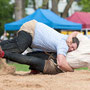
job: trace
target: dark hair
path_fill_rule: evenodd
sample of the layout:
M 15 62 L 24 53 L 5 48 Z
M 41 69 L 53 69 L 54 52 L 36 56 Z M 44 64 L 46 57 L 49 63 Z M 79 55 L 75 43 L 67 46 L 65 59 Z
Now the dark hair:
M 72 39 L 72 43 L 77 43 L 77 49 L 79 45 L 79 41 L 77 37 L 73 37 Z

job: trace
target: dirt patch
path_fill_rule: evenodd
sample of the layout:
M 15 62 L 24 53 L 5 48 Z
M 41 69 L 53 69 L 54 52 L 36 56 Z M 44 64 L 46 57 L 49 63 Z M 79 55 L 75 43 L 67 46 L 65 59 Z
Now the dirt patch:
M 1 59 L 0 57 L 0 75 L 1 75 L 14 74 L 16 69 L 14 66 L 9 66 L 7 63 L 6 65 L 6 60 L 5 59 Z
M 8 72 L 8 70 L 5 71 L 5 67 L 4 69 L 1 69 L 2 73 L 5 73 L 5 74 L 1 74 L 1 73 L 0 71 L 0 90 L 90 90 L 90 71 L 84 70 L 72 72 L 63 73 L 55 75 L 42 75 L 44 74 L 31 75 L 27 74 L 30 72 L 15 72 L 15 67 L 14 69 L 10 69 L 10 66 L 9 69 L 10 72 Z M 8 73 L 6 73 L 4 72 L 7 72 Z M 11 73 L 12 72 L 14 73 Z
M 0 90 L 81 90 L 79 89 L 84 90 L 90 90 L 90 71 L 74 71 L 76 72 L 69 73 L 65 73 L 54 75 L 44 75 L 40 74 L 34 75 L 28 75 L 28 72 L 17 72 L 12 75 L 10 74 L 4 75 L 0 75 Z

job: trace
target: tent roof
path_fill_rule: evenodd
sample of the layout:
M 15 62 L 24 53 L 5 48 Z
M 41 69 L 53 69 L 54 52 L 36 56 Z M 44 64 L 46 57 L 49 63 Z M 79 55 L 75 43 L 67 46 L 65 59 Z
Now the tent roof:
M 90 28 L 90 13 L 86 12 L 75 12 L 75 13 L 71 15 L 71 16 L 67 18 L 67 20 L 78 23 L 82 24 L 82 28 Z
M 82 26 L 81 24 L 74 23 L 67 20 L 63 18 L 62 18 L 51 11 L 47 9 L 37 9 L 34 13 L 30 15 L 25 17 L 26 18 L 23 18 L 20 20 L 10 23 L 5 24 L 5 29 L 6 31 L 11 30 L 19 30 L 23 23 L 24 24 L 26 22 L 34 19 L 47 25 L 53 28 L 58 29 L 74 30 L 81 30 Z

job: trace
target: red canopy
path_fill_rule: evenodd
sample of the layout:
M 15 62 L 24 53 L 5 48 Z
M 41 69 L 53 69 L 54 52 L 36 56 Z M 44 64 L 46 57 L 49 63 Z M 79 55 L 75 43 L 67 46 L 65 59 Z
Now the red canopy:
M 89 28 L 90 30 L 90 13 L 86 12 L 76 12 L 69 17 L 66 19 L 73 22 L 82 24 L 82 28 L 84 29 Z

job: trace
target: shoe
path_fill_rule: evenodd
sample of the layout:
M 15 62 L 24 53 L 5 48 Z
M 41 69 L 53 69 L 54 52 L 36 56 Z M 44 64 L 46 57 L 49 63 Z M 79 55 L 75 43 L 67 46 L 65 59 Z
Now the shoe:
M 40 72 L 36 70 L 31 70 L 30 74 L 39 74 Z

